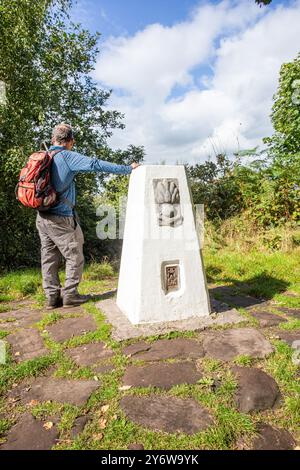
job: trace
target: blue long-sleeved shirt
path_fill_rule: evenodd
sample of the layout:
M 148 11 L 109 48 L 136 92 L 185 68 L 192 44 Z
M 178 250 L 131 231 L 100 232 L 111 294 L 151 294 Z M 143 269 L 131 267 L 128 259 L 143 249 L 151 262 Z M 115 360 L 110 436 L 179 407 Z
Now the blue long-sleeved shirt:
M 51 181 L 55 190 L 61 194 L 61 198 L 67 198 L 75 207 L 76 201 L 76 192 L 74 178 L 78 173 L 101 172 L 115 174 L 130 174 L 132 170 L 131 165 L 119 165 L 97 159 L 96 157 L 91 158 L 78 153 L 64 149 L 54 156 L 51 169 Z M 47 211 L 47 213 L 62 216 L 73 216 L 73 212 L 71 208 L 62 201 L 59 202 L 59 203 Z M 49 150 L 59 150 L 65 148 L 61 146 L 51 146 Z

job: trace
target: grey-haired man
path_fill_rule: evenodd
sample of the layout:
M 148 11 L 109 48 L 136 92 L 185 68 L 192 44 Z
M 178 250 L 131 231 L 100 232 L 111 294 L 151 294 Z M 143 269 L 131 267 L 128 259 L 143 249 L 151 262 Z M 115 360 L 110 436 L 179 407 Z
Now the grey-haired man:
M 78 173 L 99 172 L 118 174 L 128 174 L 139 165 L 135 162 L 130 165 L 118 165 L 103 161 L 96 158 L 91 158 L 72 151 L 74 140 L 73 132 L 70 125 L 62 123 L 54 128 L 52 135 L 52 145 L 49 151 L 58 151 L 53 158 L 51 170 L 51 180 L 54 188 L 60 195 L 59 203 L 47 211 L 38 213 L 36 223 L 41 242 L 41 257 L 43 286 L 47 299 L 47 308 L 51 309 L 61 306 L 67 307 L 84 303 L 88 300 L 90 296 L 80 295 L 77 290 L 82 276 L 84 262 L 83 249 L 84 237 L 80 226 L 74 214 L 76 195 L 74 178 Z M 58 272 L 61 258 L 61 254 L 66 260 L 66 271 L 65 286 L 61 288 Z

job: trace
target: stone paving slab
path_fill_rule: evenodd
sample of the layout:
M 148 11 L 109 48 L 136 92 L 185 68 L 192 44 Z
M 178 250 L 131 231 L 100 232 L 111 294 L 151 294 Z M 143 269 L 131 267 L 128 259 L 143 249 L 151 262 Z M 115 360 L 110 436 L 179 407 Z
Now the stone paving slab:
M 253 310 L 249 311 L 249 312 L 252 316 L 258 320 L 261 327 L 268 327 L 275 326 L 281 323 L 287 322 L 287 319 L 283 318 L 283 317 L 264 310 L 257 310 L 251 311 Z
M 236 406 L 240 412 L 245 413 L 260 411 L 272 408 L 279 401 L 280 394 L 278 386 L 275 380 L 269 375 L 260 369 L 247 367 L 236 367 L 238 366 L 232 368 L 233 373 L 236 375 L 238 383 L 238 388 L 234 398 Z
M 182 338 L 178 338 L 169 340 L 167 339 L 158 340 L 151 344 L 149 344 L 142 342 L 124 348 L 122 353 L 135 359 L 149 362 L 152 361 L 156 361 L 173 358 L 180 359 L 196 359 L 204 356 L 204 351 L 201 343 L 194 340 Z M 139 346 L 140 343 L 140 350 L 136 350 Z
M 81 306 L 69 306 L 67 307 L 63 307 L 57 308 L 54 310 L 53 311 L 63 316 L 68 315 L 76 315 L 80 316 L 84 314 L 85 314 L 85 312 Z
M 106 321 L 112 325 L 112 338 L 117 341 L 121 341 L 141 337 L 145 337 L 169 333 L 175 331 L 199 331 L 214 325 L 220 325 L 237 324 L 246 321 L 244 317 L 238 313 L 237 309 L 233 309 L 204 317 L 195 317 L 179 321 L 148 324 L 139 325 L 139 326 L 132 325 L 125 315 L 120 310 L 116 304 L 116 298 L 108 298 L 97 303 L 96 305 L 105 315 Z
M 230 309 L 229 305 L 222 301 L 215 299 L 212 295 L 210 291 L 209 293 L 209 297 L 211 309 L 211 313 L 219 313 L 228 311 Z
M 16 327 L 14 327 L 14 322 L 10 322 L 6 321 L 8 322 L 0 322 L 0 331 L 4 331 L 8 333 L 13 333 L 16 329 Z
M 84 415 L 76 418 L 73 424 L 71 431 L 71 438 L 74 439 L 83 431 L 85 426 L 91 417 L 90 415 Z
M 138 443 L 131 443 L 133 444 L 129 444 L 127 448 L 129 450 L 145 450 L 143 445 Z
M 148 343 L 144 341 L 139 341 L 130 345 L 126 346 L 122 349 L 122 353 L 125 355 L 129 357 L 133 357 L 139 354 L 139 353 L 143 353 L 149 351 L 151 348 L 151 343 Z
M 213 424 L 213 420 L 208 411 L 193 399 L 184 399 L 172 397 L 152 396 L 148 397 L 138 396 L 126 396 L 121 399 L 120 405 L 127 417 L 137 424 L 155 431 L 162 431 L 170 433 L 182 432 L 190 435 L 208 428 Z
M 289 346 L 293 346 L 293 343 L 299 341 L 300 343 L 300 330 L 292 330 L 288 331 L 280 331 L 276 332 L 277 335 L 281 340 L 286 342 Z
M 55 444 L 58 437 L 58 431 L 55 425 L 51 429 L 46 429 L 43 422 L 36 419 L 29 413 L 25 413 L 20 420 L 9 432 L 7 438 L 7 442 L 0 446 L 0 450 L 50 450 Z
M 94 331 L 97 329 L 97 325 L 95 321 L 92 316 L 88 315 L 82 317 L 68 318 L 60 320 L 50 326 L 46 327 L 46 329 L 50 334 L 53 339 L 58 342 L 63 342 L 70 339 L 75 336 L 80 336 L 88 332 Z
M 19 363 L 19 362 L 33 359 L 39 357 L 44 356 L 49 354 L 49 350 L 45 346 L 42 338 L 38 330 L 34 329 L 25 329 L 9 335 L 6 338 L 12 349 L 12 355 L 15 361 Z
M 268 340 L 255 328 L 239 328 L 235 329 L 231 329 L 223 331 L 208 332 L 203 342 L 204 351 L 208 356 L 213 357 L 222 361 L 229 361 L 240 355 L 247 355 L 251 357 L 263 358 L 272 353 L 274 349 Z
M 100 387 L 100 382 L 93 380 L 83 380 L 61 379 L 42 377 L 32 381 L 30 385 L 21 384 L 12 390 L 9 394 L 10 398 L 20 399 L 22 403 L 28 403 L 33 400 L 40 402 L 51 401 L 62 403 L 70 403 L 74 405 L 80 406 L 86 403 L 92 393 Z
M 103 374 L 114 371 L 115 370 L 115 366 L 111 363 L 103 363 L 93 366 L 92 367 L 93 372 L 94 372 L 97 374 Z
M 258 436 L 253 440 L 252 450 L 292 450 L 296 447 L 296 443 L 293 437 L 287 430 L 283 429 L 277 429 L 267 424 L 260 424 L 258 427 Z
M 82 366 L 88 366 L 96 364 L 102 359 L 109 358 L 113 356 L 113 351 L 110 349 L 105 347 L 105 343 L 101 342 L 96 343 L 91 343 L 83 345 L 73 348 L 65 350 L 65 352 L 77 365 Z
M 0 313 L 0 330 L 5 323 L 9 323 L 9 328 L 23 328 L 28 327 L 36 323 L 42 319 L 45 313 L 41 310 L 23 309 L 14 310 Z M 14 321 L 10 321 L 10 319 L 13 320 Z
M 252 307 L 264 304 L 265 305 L 267 304 L 265 300 L 261 299 L 245 294 L 236 293 L 235 289 L 229 286 L 218 286 L 210 289 L 210 295 L 217 297 L 218 300 L 221 300 L 230 306 L 246 308 Z
M 182 363 L 160 363 L 143 366 L 129 366 L 126 370 L 123 379 L 123 385 L 138 387 L 147 387 L 152 386 L 164 389 L 169 389 L 174 386 L 180 384 L 196 384 L 198 380 L 202 378 L 202 373 L 198 371 L 194 363 L 188 362 L 184 362 Z

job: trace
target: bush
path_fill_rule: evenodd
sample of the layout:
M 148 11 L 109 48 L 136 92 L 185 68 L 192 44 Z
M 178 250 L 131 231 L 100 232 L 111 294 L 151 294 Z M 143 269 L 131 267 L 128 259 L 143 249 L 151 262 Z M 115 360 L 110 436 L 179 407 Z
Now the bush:
M 291 224 L 285 224 L 284 226 L 272 227 L 265 229 L 249 215 L 249 211 L 245 211 L 237 216 L 229 218 L 221 223 L 216 224 L 209 221 L 205 222 L 205 246 L 217 250 L 226 246 L 242 252 L 247 252 L 252 249 L 256 249 L 259 251 L 278 251 L 289 252 L 298 248 L 300 244 L 300 229 Z

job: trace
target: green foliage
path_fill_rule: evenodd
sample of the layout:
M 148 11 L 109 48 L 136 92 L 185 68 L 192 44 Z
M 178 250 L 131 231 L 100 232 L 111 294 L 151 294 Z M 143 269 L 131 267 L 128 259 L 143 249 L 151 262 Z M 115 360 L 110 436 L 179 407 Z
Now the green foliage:
M 273 125 L 275 129 L 275 134 L 270 138 L 265 139 L 270 149 L 275 156 L 280 159 L 286 159 L 290 160 L 293 156 L 299 154 L 300 124 L 300 53 L 293 62 L 282 64 L 280 72 L 279 83 L 279 87 L 274 98 L 274 103 L 271 116 Z
M 273 1 L 271 0 L 255 0 L 255 2 L 261 6 L 262 4 L 267 5 L 271 3 Z
M 243 207 L 241 200 L 241 194 L 239 186 L 234 176 L 237 162 L 231 161 L 226 155 L 220 154 L 216 156 L 216 162 L 208 161 L 203 164 L 198 164 L 194 166 L 187 166 L 187 170 L 191 181 L 191 188 L 193 196 L 193 200 L 195 204 L 204 204 L 206 208 L 206 212 L 208 219 L 214 221 L 223 220 L 241 211 Z
M 266 228 L 281 226 L 289 223 L 292 227 L 300 223 L 300 154 L 299 150 L 300 130 L 300 54 L 294 61 L 283 65 L 280 72 L 279 88 L 274 98 L 274 104 L 271 116 L 275 131 L 273 136 L 263 139 L 267 146 L 262 152 L 257 148 L 236 153 L 233 158 L 229 158 L 225 155 L 217 155 L 215 162 L 208 161 L 203 164 L 188 167 L 194 203 L 205 203 L 207 218 L 215 223 L 229 218 L 247 210 L 247 217 L 256 223 L 257 227 Z
M 270 184 L 270 192 L 273 197 L 273 205 L 276 215 L 276 221 L 283 223 L 291 220 L 297 222 L 300 220 L 300 154 L 299 149 L 300 127 L 300 55 L 298 55 L 294 61 L 282 65 L 280 72 L 279 85 L 278 90 L 274 98 L 274 103 L 271 116 L 275 131 L 272 137 L 264 139 L 268 147 L 268 153 L 271 163 L 265 172 Z
M 41 286 L 41 273 L 34 269 L 28 269 L 15 272 L 11 272 L 4 275 L 0 278 L 0 294 L 12 294 L 14 298 L 24 297 L 30 294 L 35 294 Z
M 4 435 L 7 432 L 11 426 L 11 421 L 7 419 L 0 419 L 0 436 Z

